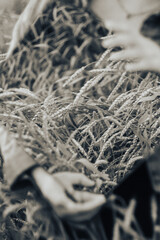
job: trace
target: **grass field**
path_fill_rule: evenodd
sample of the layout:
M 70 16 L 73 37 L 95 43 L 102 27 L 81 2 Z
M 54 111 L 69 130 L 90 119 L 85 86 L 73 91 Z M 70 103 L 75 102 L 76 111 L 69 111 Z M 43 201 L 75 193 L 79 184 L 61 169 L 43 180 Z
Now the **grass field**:
M 124 63 L 110 61 L 109 56 L 112 49 L 104 50 L 101 45 L 100 38 L 109 34 L 98 19 L 84 6 L 78 7 L 71 6 L 58 2 L 54 4 L 54 9 L 48 9 L 45 15 L 39 18 L 17 50 L 11 58 L 1 64 L 0 77 L 0 120 L 16 137 L 19 144 L 23 146 L 26 152 L 51 173 L 58 171 L 81 171 L 96 182 L 95 192 L 107 193 L 112 187 L 116 186 L 125 175 L 132 170 L 143 157 L 154 151 L 155 147 L 159 144 L 160 130 L 160 77 L 154 73 L 129 73 L 124 71 Z M 49 218 L 46 212 L 46 206 L 36 198 L 34 191 L 29 189 L 25 200 L 20 198 L 17 201 L 17 195 L 9 191 L 6 183 L 1 181 L 0 210 L 1 216 L 0 239 L 8 240 L 13 239 L 65 239 L 64 236 L 60 238 L 57 232 L 58 226 L 60 231 L 62 227 L 60 221 L 53 217 Z M 6 40 L 10 35 L 16 16 L 8 14 L 0 18 L 3 24 L 0 46 L 1 53 L 5 53 L 7 49 Z M 130 230 L 125 239 L 139 239 Z M 120 236 L 114 240 L 123 239 Z M 80 3 L 85 5 L 85 0 Z M 50 221 L 55 222 L 52 226 Z

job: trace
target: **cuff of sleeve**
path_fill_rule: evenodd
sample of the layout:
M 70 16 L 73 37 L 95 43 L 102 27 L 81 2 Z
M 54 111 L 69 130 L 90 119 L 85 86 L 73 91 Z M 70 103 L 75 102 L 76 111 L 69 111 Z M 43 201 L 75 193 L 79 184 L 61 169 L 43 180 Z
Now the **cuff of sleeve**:
M 38 164 L 25 152 L 23 148 L 19 146 L 13 136 L 8 133 L 8 131 L 2 127 L 0 127 L 0 146 L 2 155 L 4 162 L 4 176 L 11 188 L 15 188 L 19 181 L 23 179 L 23 174 L 25 177 L 25 173 L 27 173 L 27 169 L 28 170 L 34 167 L 38 166 Z
M 18 174 L 17 177 L 16 177 L 11 178 L 8 180 L 7 181 L 9 185 L 11 190 L 15 190 L 27 187 L 28 186 L 33 185 L 31 186 L 35 185 L 34 181 L 30 173 L 34 168 L 39 167 L 39 165 L 35 163 L 27 167 L 26 165 L 26 169 L 22 169 L 24 170 Z M 6 174 L 5 178 L 6 180 L 7 172 Z

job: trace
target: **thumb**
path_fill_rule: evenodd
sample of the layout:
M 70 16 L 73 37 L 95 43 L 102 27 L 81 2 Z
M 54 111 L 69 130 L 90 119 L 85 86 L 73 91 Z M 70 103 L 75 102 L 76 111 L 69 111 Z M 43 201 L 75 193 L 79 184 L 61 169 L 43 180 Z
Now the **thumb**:
M 101 205 L 100 206 L 106 201 L 104 196 L 101 194 L 97 194 L 89 192 L 83 191 L 74 191 L 74 198 L 77 202 L 82 203 L 91 202 L 89 203 L 93 202 L 97 202 L 95 203 L 99 205 L 97 206 Z
M 101 194 L 96 194 L 88 193 L 84 192 L 86 193 L 78 192 L 80 193 L 75 193 L 78 195 L 75 197 L 79 198 L 76 200 L 80 200 L 75 204 L 75 214 L 76 212 L 76 211 L 81 213 L 85 213 L 90 212 L 97 210 L 98 212 L 99 208 L 101 208 L 106 202 L 106 201 L 105 197 Z M 74 211 L 74 209 L 71 210 Z
M 82 185 L 86 187 L 93 187 L 95 185 L 94 181 L 91 180 L 83 174 L 81 173 L 75 173 L 77 174 L 72 174 L 72 178 L 74 178 L 72 180 L 73 184 L 77 184 Z
M 142 71 L 146 71 L 153 70 L 149 68 L 151 67 L 147 65 L 149 64 L 145 64 L 147 63 L 143 61 L 141 61 L 134 63 L 130 63 L 126 64 L 125 69 L 125 70 L 129 72 Z

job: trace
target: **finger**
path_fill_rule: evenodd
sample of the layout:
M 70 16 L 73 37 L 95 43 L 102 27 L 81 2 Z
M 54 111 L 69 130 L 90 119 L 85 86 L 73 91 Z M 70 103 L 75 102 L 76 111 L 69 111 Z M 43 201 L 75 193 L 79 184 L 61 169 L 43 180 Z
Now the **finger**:
M 72 199 L 74 201 L 76 201 L 75 196 L 75 191 L 72 184 L 68 184 L 67 187 L 67 189 L 65 191 L 68 197 Z
M 98 195 L 100 194 L 97 195 L 97 194 L 84 191 L 74 191 L 74 199 L 78 202 L 82 202 L 80 203 L 84 202 L 82 203 L 90 201 L 97 200 L 97 196 L 100 196 Z
M 55 211 L 58 216 L 63 219 L 66 219 L 67 221 L 80 222 L 89 220 L 95 216 L 97 214 L 101 207 L 94 209 L 91 211 L 78 211 L 77 206 L 76 208 L 77 212 L 76 210 L 74 213 L 69 210 L 71 209 L 66 209 L 60 208 Z M 73 211 L 74 207 L 72 204 L 72 209 Z
M 61 203 L 61 204 L 54 205 L 54 210 L 57 214 L 59 217 L 64 218 L 71 221 L 83 221 L 87 220 L 91 218 L 96 214 L 106 201 L 104 196 L 100 194 L 91 194 L 94 196 L 90 197 L 90 198 L 88 202 L 80 203 L 76 203 L 70 199 L 65 197 Z
M 72 205 L 71 213 L 73 214 L 80 213 L 84 213 L 90 211 L 88 212 L 95 210 L 97 208 L 101 207 L 106 201 L 105 197 L 103 195 L 99 194 L 94 194 L 94 197 L 93 197 L 89 199 L 88 200 L 88 201 L 81 203 L 74 203 L 74 205 Z
M 116 61 L 125 60 L 132 60 L 137 59 L 138 55 L 137 51 L 133 49 L 128 49 L 124 50 L 112 53 L 109 59 L 110 60 Z
M 111 37 L 102 41 L 102 46 L 105 48 L 123 47 L 128 46 L 130 43 L 131 45 L 133 41 L 132 38 L 128 35 L 113 35 L 113 37 Z
M 75 213 L 77 214 L 66 216 L 65 219 L 66 219 L 73 222 L 82 222 L 87 221 L 91 219 L 98 213 L 101 208 L 100 206 L 99 208 L 93 209 L 92 211 L 80 212 Z
M 95 214 L 98 210 L 98 208 L 94 209 L 90 212 L 91 211 L 84 211 L 81 206 L 81 209 L 78 204 L 73 201 L 69 198 L 64 196 L 63 201 L 59 201 L 59 203 L 51 205 L 53 207 L 53 211 L 61 218 L 66 219 L 71 221 L 75 220 L 78 221 L 88 219 Z
M 149 68 L 151 67 L 149 66 L 143 61 L 139 61 L 135 63 L 131 63 L 127 64 L 126 65 L 125 67 L 126 71 L 130 72 L 141 71 L 151 71 L 153 70 Z
M 121 32 L 127 32 L 129 29 L 128 24 L 126 24 L 123 22 L 118 22 L 108 21 L 108 20 L 104 22 L 105 27 L 110 30 L 112 31 Z
M 70 178 L 72 178 L 72 182 L 73 184 L 77 184 L 82 185 L 88 187 L 93 187 L 95 185 L 94 181 L 91 180 L 83 174 L 81 173 L 74 173 L 70 175 Z
M 89 218 L 93 217 L 106 202 L 105 198 L 104 196 L 99 194 L 100 195 L 95 194 L 95 197 L 90 200 L 90 201 L 83 203 L 76 203 L 70 202 L 68 206 L 68 214 L 65 215 L 69 220 L 80 221 L 88 220 Z
M 55 173 L 54 176 L 58 182 L 65 187 L 66 191 L 72 194 L 74 190 L 73 185 L 81 185 L 87 187 L 93 187 L 95 184 L 95 182 L 91 180 L 83 174 L 81 173 L 64 172 L 59 172 L 61 173 Z M 64 183 L 63 179 L 67 180 Z M 66 187 L 66 183 L 67 181 L 67 185 Z
M 76 201 L 80 203 L 81 201 L 81 203 L 84 202 L 91 201 L 89 200 L 93 199 L 93 195 L 92 197 L 93 193 L 91 193 L 83 191 L 75 191 L 74 193 L 74 197 Z

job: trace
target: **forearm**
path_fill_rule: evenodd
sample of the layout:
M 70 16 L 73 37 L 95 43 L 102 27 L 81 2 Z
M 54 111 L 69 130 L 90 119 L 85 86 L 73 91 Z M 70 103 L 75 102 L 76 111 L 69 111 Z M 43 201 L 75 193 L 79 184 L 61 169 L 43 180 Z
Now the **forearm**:
M 30 0 L 28 4 L 20 16 L 17 22 L 16 23 L 12 33 L 12 40 L 9 47 L 7 55 L 7 57 L 10 57 L 14 50 L 18 45 L 20 41 L 24 39 L 25 36 L 31 27 L 31 26 L 34 22 L 43 12 L 47 7 L 53 0 Z
M 47 7 L 53 0 L 30 0 L 28 4 L 20 16 L 17 22 L 13 31 L 13 35 L 17 34 L 17 30 L 23 30 L 21 34 L 22 34 L 22 37 L 24 37 L 24 32 L 26 32 L 30 26 L 30 25 L 34 23 L 38 16 L 42 14 L 43 12 Z

